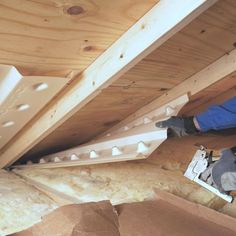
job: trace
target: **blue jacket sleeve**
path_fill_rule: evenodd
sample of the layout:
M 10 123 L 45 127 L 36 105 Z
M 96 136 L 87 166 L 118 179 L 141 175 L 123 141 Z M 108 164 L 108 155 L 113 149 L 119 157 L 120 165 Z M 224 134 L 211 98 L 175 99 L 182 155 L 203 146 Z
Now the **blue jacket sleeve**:
M 212 129 L 217 130 L 225 129 L 230 128 L 236 127 L 236 96 L 228 100 L 224 103 L 220 105 L 216 105 L 209 107 L 206 111 L 195 116 L 195 117 L 198 122 L 202 132 L 205 132 Z

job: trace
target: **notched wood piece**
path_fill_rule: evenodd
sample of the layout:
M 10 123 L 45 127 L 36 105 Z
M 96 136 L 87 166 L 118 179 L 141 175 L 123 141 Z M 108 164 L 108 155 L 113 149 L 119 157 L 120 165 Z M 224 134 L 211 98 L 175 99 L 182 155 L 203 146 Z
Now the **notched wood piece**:
M 19 73 L 15 67 L 6 65 L 0 65 L 0 137 L 0 149 L 12 139 L 34 116 L 57 94 L 65 85 L 68 79 L 64 78 L 57 77 L 35 76 L 23 76 Z

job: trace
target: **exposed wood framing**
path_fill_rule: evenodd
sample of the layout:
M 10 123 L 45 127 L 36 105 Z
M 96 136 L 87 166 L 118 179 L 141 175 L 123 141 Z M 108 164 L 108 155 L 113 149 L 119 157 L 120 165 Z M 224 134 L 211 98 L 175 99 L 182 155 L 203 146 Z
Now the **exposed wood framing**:
M 89 66 L 75 83 L 70 85 L 67 91 L 52 104 L 36 119 L 27 127 L 7 146 L 1 151 L 0 162 L 0 167 L 9 166 L 23 154 L 33 146 L 40 141 L 88 102 L 93 98 L 104 88 L 108 86 L 151 52 L 163 43 L 209 7 L 217 1 L 215 0 L 191 0 L 187 1 L 171 0 L 163 0 L 158 3 L 143 17 L 134 25 L 118 40 L 104 53 L 93 63 Z
M 40 159 L 39 163 L 24 165 L 17 165 L 12 167 L 21 169 L 28 168 L 51 168 L 86 165 L 125 161 L 143 159 L 149 157 L 152 153 L 167 137 L 167 129 L 159 129 L 155 127 L 156 121 L 166 119 L 172 115 L 177 115 L 179 111 L 188 101 L 188 95 L 183 95 L 177 99 L 134 121 L 119 129 L 112 133 L 110 133 L 105 136 L 83 145 L 60 152 L 45 156 Z
M 21 160 L 32 159 L 51 153 L 61 151 L 81 144 L 89 141 L 112 127 L 158 97 L 162 95 L 174 87 L 211 64 L 218 59 L 234 49 L 234 44 L 236 37 L 236 27 L 231 27 L 236 25 L 236 0 L 224 0 L 219 1 L 199 16 L 155 50 L 108 87 L 76 113 L 25 154 Z M 131 0 L 134 6 L 136 1 L 143 1 L 141 0 Z M 145 3 L 151 1 L 153 0 L 146 0 Z M 191 100 L 195 98 L 191 97 Z
M 152 111 L 155 110 L 155 107 L 161 106 L 164 104 L 185 93 L 189 93 L 190 97 L 198 93 L 206 88 L 223 79 L 236 71 L 236 48 L 234 50 L 227 54 L 222 57 L 207 67 L 175 87 L 163 95 L 159 97 L 130 116 L 125 119 L 121 122 L 113 127 L 104 134 L 112 132 L 115 130 Z

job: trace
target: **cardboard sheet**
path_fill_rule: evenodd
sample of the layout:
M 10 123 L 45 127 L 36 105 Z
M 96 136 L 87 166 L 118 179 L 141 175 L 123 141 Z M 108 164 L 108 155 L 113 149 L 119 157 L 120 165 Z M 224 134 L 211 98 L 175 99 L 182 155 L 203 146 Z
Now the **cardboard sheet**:
M 43 218 L 41 222 L 26 230 L 22 231 L 18 233 L 12 234 L 12 236 L 120 236 L 118 226 L 118 219 L 117 215 L 109 201 L 105 201 L 97 203 L 74 204 L 61 207 L 57 209 Z
M 195 236 L 236 236 L 236 219 L 230 217 L 194 203 L 192 203 L 168 193 L 159 192 L 160 195 L 157 195 L 157 200 L 147 201 L 138 203 L 124 204 L 116 207 L 119 216 L 120 232 L 121 236 Z
M 124 204 L 114 207 L 107 201 L 96 203 L 74 204 L 61 207 L 43 218 L 42 222 L 34 226 L 29 229 L 12 235 L 15 236 L 190 236 L 207 236 L 211 235 L 218 236 L 236 236 L 236 219 L 225 215 L 194 203 L 190 202 L 166 192 L 158 191 L 156 200 L 134 203 Z

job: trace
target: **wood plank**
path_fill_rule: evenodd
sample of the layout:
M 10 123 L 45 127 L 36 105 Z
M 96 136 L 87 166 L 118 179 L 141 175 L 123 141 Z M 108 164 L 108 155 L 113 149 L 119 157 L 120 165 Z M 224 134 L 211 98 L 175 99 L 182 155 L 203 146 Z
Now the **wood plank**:
M 43 140 L 31 149 L 24 157 L 25 159 L 43 155 L 59 151 L 83 143 L 87 142 L 105 131 L 129 116 L 158 97 L 164 94 L 174 87 L 206 67 L 218 59 L 234 49 L 234 44 L 236 37 L 236 0 L 220 0 L 214 5 L 194 20 L 188 25 L 158 48 L 111 85 L 107 88 L 102 90 L 100 94 L 55 130 Z
M 1 0 L 0 7 L 0 39 L 1 43 L 0 48 L 0 63 L 14 65 L 24 75 L 41 75 L 65 77 L 71 73 L 75 75 L 82 72 L 89 65 L 141 17 L 156 4 L 160 0 L 122 0 L 118 1 L 100 0 L 83 1 L 79 0 L 42 0 L 38 1 L 30 0 L 15 0 L 11 1 L 5 0 Z
M 154 7 L 134 25 L 117 41 L 93 63 L 87 68 L 81 76 L 79 82 L 75 81 L 68 89 L 63 96 L 59 97 L 59 99 L 45 111 L 42 114 L 39 118 L 32 123 L 30 128 L 26 129 L 17 136 L 10 145 L 1 151 L 0 162 L 0 167 L 8 166 L 12 163 L 39 141 L 66 120 L 98 94 L 100 90 L 108 86 L 160 45 L 181 29 L 202 12 L 216 2 L 215 0 L 190 0 L 187 2 L 180 2 L 177 0 L 163 0 Z M 169 19 L 169 12 L 172 12 L 172 17 Z
M 69 80 L 67 78 L 59 77 L 37 76 L 23 76 L 17 71 L 15 67 L 0 64 L 0 125 L 0 149 L 5 145 L 45 106 L 52 99 L 59 93 Z

